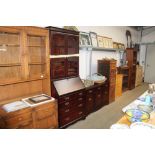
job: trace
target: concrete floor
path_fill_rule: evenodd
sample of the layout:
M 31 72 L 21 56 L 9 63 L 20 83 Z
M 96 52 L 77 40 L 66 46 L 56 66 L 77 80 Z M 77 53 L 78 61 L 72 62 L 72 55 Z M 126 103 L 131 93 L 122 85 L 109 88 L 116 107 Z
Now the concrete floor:
M 122 111 L 123 106 L 124 107 L 133 101 L 139 96 L 145 92 L 148 88 L 148 84 L 144 83 L 143 85 L 139 86 L 134 89 L 130 91 L 126 91 L 121 97 L 117 98 L 115 102 L 111 103 L 111 104 L 106 106 L 95 112 L 87 116 L 85 120 L 83 120 L 79 121 L 72 125 L 67 128 L 68 129 L 109 129 L 111 125 L 115 123 L 124 115 Z

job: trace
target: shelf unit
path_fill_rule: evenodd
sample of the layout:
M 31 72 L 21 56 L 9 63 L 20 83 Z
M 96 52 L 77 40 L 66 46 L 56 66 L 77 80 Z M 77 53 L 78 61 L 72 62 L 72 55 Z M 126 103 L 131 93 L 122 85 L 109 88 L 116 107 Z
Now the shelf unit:
M 124 51 L 124 49 L 108 48 L 95 47 L 91 46 L 80 46 L 80 50 L 84 50 L 95 51 L 109 51 L 113 52 L 120 51 Z
M 118 73 L 123 75 L 122 88 L 123 92 L 124 92 L 129 89 L 129 67 L 127 66 L 122 66 L 118 67 Z

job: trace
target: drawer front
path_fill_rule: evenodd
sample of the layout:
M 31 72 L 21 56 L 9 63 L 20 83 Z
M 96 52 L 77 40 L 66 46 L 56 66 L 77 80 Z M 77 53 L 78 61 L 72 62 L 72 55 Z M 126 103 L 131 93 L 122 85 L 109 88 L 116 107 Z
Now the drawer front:
M 80 91 L 80 92 L 73 94 L 67 95 L 63 97 L 60 97 L 59 100 L 59 104 L 70 101 L 75 100 L 77 100 L 77 98 L 83 98 L 85 94 L 84 95 L 84 91 Z
M 65 117 L 60 116 L 59 119 L 59 126 L 61 127 L 73 122 L 80 118 L 84 116 L 84 111 L 83 110 L 79 110 L 75 112 L 73 113 L 75 114 L 64 116 Z
M 71 107 L 69 107 L 59 108 L 59 116 L 63 116 L 70 115 L 73 113 L 76 113 L 76 111 L 82 110 L 83 112 L 84 108 L 84 102 L 78 102 L 80 103 L 75 103 L 77 104 Z
M 18 115 L 16 116 L 11 118 L 5 119 L 5 121 L 7 128 L 19 128 L 21 126 L 25 126 L 31 123 L 29 122 L 32 122 L 32 113 L 24 113 L 26 114 Z
M 51 128 L 55 129 L 53 128 L 58 128 L 58 120 L 56 112 L 55 115 L 54 113 L 52 117 L 47 117 L 43 119 L 36 121 L 36 128 L 39 129 L 44 129 Z
M 47 117 L 52 117 L 55 113 L 56 111 L 57 110 L 52 107 L 48 108 L 47 108 L 39 110 L 36 111 L 36 118 L 39 120 L 43 119 Z

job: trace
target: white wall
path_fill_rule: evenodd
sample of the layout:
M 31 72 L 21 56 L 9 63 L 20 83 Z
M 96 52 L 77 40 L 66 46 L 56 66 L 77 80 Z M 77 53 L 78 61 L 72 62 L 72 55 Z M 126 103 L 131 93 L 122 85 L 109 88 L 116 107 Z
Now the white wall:
M 78 26 L 79 31 L 88 32 L 93 31 L 91 32 L 95 32 L 99 35 L 105 36 L 109 37 L 113 39 L 113 41 L 122 43 L 126 45 L 127 41 L 126 40 L 126 30 L 130 30 L 132 36 L 132 40 L 135 44 L 138 40 L 138 32 L 135 30 L 129 27 L 124 26 Z M 100 59 L 107 57 L 108 58 L 113 58 L 117 60 L 117 66 L 119 66 L 120 59 L 119 52 L 100 51 L 93 51 L 92 56 L 92 73 L 96 73 L 97 71 L 97 60 Z M 89 59 L 90 55 L 88 54 L 91 52 L 87 51 L 80 51 L 80 77 L 82 78 L 86 78 L 89 74 L 90 73 L 89 66 Z

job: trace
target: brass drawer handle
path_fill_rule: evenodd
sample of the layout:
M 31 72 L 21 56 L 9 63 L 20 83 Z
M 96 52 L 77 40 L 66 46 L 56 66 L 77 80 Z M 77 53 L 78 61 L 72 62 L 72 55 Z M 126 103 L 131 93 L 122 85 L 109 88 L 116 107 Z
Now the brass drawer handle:
M 82 98 L 77 99 L 80 101 L 81 101 L 84 99 Z
M 89 98 L 89 101 L 92 101 L 92 98 Z
M 101 97 L 100 93 L 98 96 L 99 97 Z
M 92 93 L 94 91 L 90 90 L 89 89 L 89 93 Z
M 80 96 L 84 94 L 82 93 L 77 94 Z
M 65 113 L 69 112 L 71 110 L 68 109 L 64 111 L 66 112 Z
M 66 102 L 65 105 L 66 106 L 70 104 L 69 102 Z
M 69 100 L 69 97 L 65 97 L 65 100 Z
M 21 116 L 19 119 L 18 117 L 18 121 L 21 121 L 22 120 Z
M 78 114 L 80 115 L 84 112 L 79 112 Z
M 70 119 L 70 117 L 65 118 L 66 121 L 69 121 Z
M 83 105 L 84 104 L 79 104 L 78 107 L 82 107 Z

